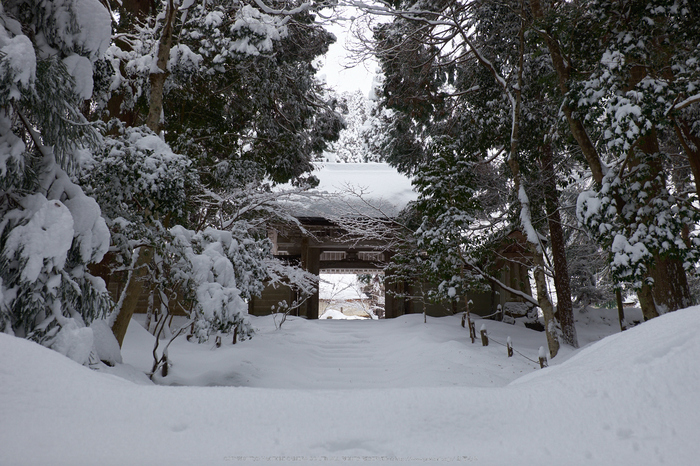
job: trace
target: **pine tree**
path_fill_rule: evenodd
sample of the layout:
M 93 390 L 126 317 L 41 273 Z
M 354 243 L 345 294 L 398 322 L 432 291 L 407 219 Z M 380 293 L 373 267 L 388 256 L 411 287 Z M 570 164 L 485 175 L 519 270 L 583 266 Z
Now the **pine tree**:
M 579 218 L 606 247 L 611 248 L 611 267 L 617 281 L 630 283 L 638 292 L 646 319 L 689 305 L 691 300 L 686 275 L 697 261 L 698 241 L 697 233 L 698 211 L 693 206 L 694 197 L 674 173 L 678 168 L 670 154 L 683 146 L 683 124 L 698 109 L 693 90 L 698 84 L 697 50 L 698 30 L 693 18 L 694 2 L 614 2 L 602 0 L 567 7 L 547 23 L 552 32 L 548 44 L 554 58 L 563 47 L 578 60 L 580 72 L 557 67 L 559 78 L 571 78 L 564 89 L 568 94 L 565 107 L 570 125 L 592 168 L 598 187 L 579 198 Z M 576 24 L 564 34 L 560 34 L 561 24 Z M 602 142 L 596 146 L 592 145 L 588 133 Z M 685 152 L 692 168 L 693 150 Z
M 370 141 L 372 129 L 377 123 L 376 113 L 377 113 L 376 102 L 369 99 L 360 91 L 352 93 L 344 93 L 337 97 L 344 118 L 345 128 L 339 134 L 339 138 L 329 146 L 325 155 L 328 161 L 352 163 L 382 162 L 381 154 L 374 150 Z
M 121 4 L 117 36 L 99 73 L 100 93 L 92 108 L 93 116 L 108 120 L 104 150 L 83 168 L 82 180 L 103 206 L 117 246 L 110 268 L 128 271 L 127 282 L 111 318 L 114 332 L 120 344 L 140 296 L 149 293 L 153 304 L 167 312 L 183 309 L 198 330 L 198 337 L 234 326 L 245 336 L 242 317 L 246 312 L 239 299 L 233 299 L 234 289 L 244 299 L 261 292 L 265 280 L 276 280 L 276 271 L 270 271 L 270 243 L 260 221 L 274 211 L 270 185 L 296 178 L 300 184 L 313 159 L 340 130 L 340 118 L 326 102 L 313 76 L 312 59 L 326 50 L 333 37 L 317 25 L 306 8 L 266 12 L 264 5 L 228 0 L 205 2 L 180 2 L 168 0 L 148 5 L 128 1 Z M 203 250 L 213 251 L 215 242 L 224 252 L 220 262 L 230 261 L 234 274 L 226 274 L 227 283 L 219 283 L 212 274 L 205 285 L 195 271 Z M 231 299 L 206 300 L 200 289 L 223 286 Z
M 96 202 L 87 196 L 70 177 L 81 158 L 88 158 L 98 145 L 99 135 L 95 127 L 87 122 L 80 111 L 83 101 L 91 96 L 93 65 L 103 54 L 110 40 L 109 14 L 97 0 L 25 1 L 4 1 L 0 9 L 0 177 L 0 331 L 31 339 L 58 350 L 82 363 L 88 362 L 92 346 L 92 331 L 86 328 L 93 320 L 104 316 L 111 305 L 103 281 L 89 273 L 88 265 L 99 262 L 109 247 L 109 233 Z
M 481 216 L 494 232 L 504 232 L 518 226 L 526 233 L 533 257 L 539 304 L 544 311 L 552 356 L 558 347 L 552 303 L 549 299 L 545 279 L 548 267 L 544 257 L 546 250 L 538 232 L 548 229 L 561 240 L 556 219 L 557 205 L 556 179 L 550 175 L 541 178 L 537 172 L 537 161 L 544 168 L 552 144 L 550 119 L 540 116 L 556 110 L 556 102 L 540 98 L 544 90 L 538 81 L 551 73 L 537 46 L 525 34 L 530 26 L 530 16 L 523 2 L 498 3 L 475 1 L 457 5 L 448 3 L 396 2 L 393 22 L 377 27 L 375 33 L 384 75 L 383 104 L 394 111 L 388 130 L 393 136 L 386 146 L 387 159 L 404 171 L 414 173 L 419 177 L 432 158 L 441 159 L 445 152 L 434 148 L 441 147 L 474 166 L 463 168 L 474 172 L 479 165 L 492 164 L 500 176 L 509 180 L 489 184 L 486 178 L 467 185 L 483 198 L 500 199 L 501 204 L 485 206 L 490 214 Z M 559 286 L 563 297 L 560 322 L 563 326 L 565 341 L 577 346 L 571 306 L 564 306 L 566 299 L 570 303 L 563 241 L 553 241 Z M 549 181 L 546 200 L 536 192 L 539 181 Z M 450 204 L 455 192 L 447 190 L 441 199 L 435 198 L 432 202 Z M 540 205 L 550 219 L 549 224 L 538 221 Z M 478 218 L 471 218 L 471 230 L 481 229 Z M 446 176 L 452 176 L 453 165 L 447 163 Z M 450 216 L 459 220 L 459 207 Z M 466 256 L 473 252 L 467 245 L 465 239 Z M 509 187 L 509 192 L 499 192 L 499 187 Z M 468 219 L 471 213 L 466 209 L 462 214 Z

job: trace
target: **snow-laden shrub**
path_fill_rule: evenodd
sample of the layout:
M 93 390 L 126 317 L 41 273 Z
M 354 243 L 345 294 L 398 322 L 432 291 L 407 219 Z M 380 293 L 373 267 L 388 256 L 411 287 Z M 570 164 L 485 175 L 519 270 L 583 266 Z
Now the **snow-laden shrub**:
M 130 265 L 135 247 L 148 247 L 154 251 L 154 261 L 148 265 L 147 280 L 166 310 L 171 313 L 184 311 L 194 324 L 195 334 L 200 341 L 205 341 L 212 332 L 228 332 L 237 326 L 240 338 L 246 338 L 252 331 L 244 319 L 248 307 L 244 300 L 261 291 L 265 277 L 264 260 L 270 253 L 269 239 L 256 240 L 245 223 L 234 223 L 225 231 L 208 228 L 198 233 L 185 227 L 192 193 L 202 191 L 197 174 L 186 156 L 175 153 L 165 141 L 146 127 L 126 127 L 116 121 L 109 124 L 114 134 L 105 138 L 102 150 L 83 161 L 81 179 L 88 191 L 98 199 L 111 229 L 117 257 L 113 266 L 118 268 Z
M 186 157 L 173 152 L 167 143 L 145 126 L 135 127 L 126 127 L 118 121 L 113 121 L 107 126 L 112 134 L 104 138 L 101 150 L 83 158 L 79 178 L 87 193 L 96 198 L 107 221 L 117 252 L 117 265 L 130 264 L 133 250 L 139 245 L 150 244 L 159 248 L 168 240 L 167 228 L 164 224 L 176 222 L 186 215 L 188 199 L 187 194 L 189 188 L 197 182 L 197 176 Z
M 101 151 L 83 162 L 81 181 L 86 185 L 86 189 L 98 198 L 105 214 L 111 218 L 122 217 L 128 220 L 142 220 L 148 215 L 164 217 L 180 218 L 185 214 L 187 201 L 186 188 L 196 181 L 196 176 L 190 167 L 191 163 L 185 156 L 174 153 L 165 141 L 145 126 L 127 127 L 116 121 L 112 121 L 108 129 L 115 134 L 105 137 Z M 127 218 L 132 211 L 131 218 Z
M 208 228 L 201 232 L 196 233 L 181 226 L 175 226 L 170 230 L 173 236 L 173 247 L 181 251 L 180 259 L 175 265 L 174 275 L 183 287 L 185 296 L 191 297 L 192 306 L 186 310 L 194 323 L 195 334 L 200 342 L 205 340 L 214 332 L 228 333 L 234 328 L 238 329 L 239 338 L 244 339 L 252 334 L 252 329 L 245 319 L 248 306 L 241 296 L 241 292 L 237 286 L 237 275 L 242 276 L 255 270 L 236 271 L 236 259 L 246 255 L 245 248 L 230 232 Z

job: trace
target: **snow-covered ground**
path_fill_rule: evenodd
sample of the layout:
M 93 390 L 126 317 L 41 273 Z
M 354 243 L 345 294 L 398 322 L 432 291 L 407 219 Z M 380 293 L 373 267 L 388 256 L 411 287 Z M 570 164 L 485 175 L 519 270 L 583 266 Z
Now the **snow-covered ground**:
M 272 317 L 252 318 L 258 335 L 234 346 L 226 340 L 221 348 L 176 340 L 169 352 L 172 365 L 169 377 L 157 381 L 175 386 L 152 385 L 142 372 L 150 370 L 153 337 L 135 320 L 129 328 L 122 354 L 126 364 L 111 369 L 111 373 L 91 371 L 61 355 L 25 340 L 0 334 L 0 465 L 207 465 L 368 464 L 399 465 L 456 463 L 482 465 L 694 465 L 700 457 L 700 363 L 700 306 L 665 315 L 620 334 L 613 315 L 606 324 L 600 316 L 614 311 L 592 311 L 579 318 L 578 332 L 584 348 L 576 351 L 566 347 L 544 371 L 525 357 L 536 359 L 538 347 L 545 344 L 544 335 L 521 327 L 490 321 L 477 321 L 477 329 L 484 323 L 493 339 L 504 343 L 509 335 L 520 354 L 507 359 L 505 347 L 493 343 L 487 347 L 471 343 L 457 316 L 424 321 L 421 314 L 390 320 L 306 320 L 292 317 L 277 331 Z

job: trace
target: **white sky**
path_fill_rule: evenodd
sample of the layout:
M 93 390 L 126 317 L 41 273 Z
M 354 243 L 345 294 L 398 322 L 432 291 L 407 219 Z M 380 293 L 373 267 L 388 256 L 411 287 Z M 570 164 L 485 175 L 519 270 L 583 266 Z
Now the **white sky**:
M 350 21 L 344 21 L 340 23 L 330 24 L 323 26 L 337 37 L 337 41 L 329 47 L 329 52 L 320 60 L 323 64 L 318 73 L 319 78 L 325 76 L 325 80 L 330 87 L 334 88 L 339 92 L 353 92 L 359 89 L 365 96 L 369 93 L 378 64 L 374 59 L 350 68 L 345 68 L 350 62 L 347 49 L 348 41 L 352 39 L 349 33 Z

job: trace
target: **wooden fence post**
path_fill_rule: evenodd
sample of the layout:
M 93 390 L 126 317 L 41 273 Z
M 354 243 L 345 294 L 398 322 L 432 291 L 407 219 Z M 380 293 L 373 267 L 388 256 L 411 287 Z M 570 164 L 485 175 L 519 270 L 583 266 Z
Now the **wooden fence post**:
M 470 337 L 471 339 L 472 345 L 475 341 L 476 335 L 475 327 L 475 323 L 473 322 L 469 322 Z
M 238 327 L 236 326 L 235 325 L 233 335 L 233 339 L 232 344 L 234 344 L 234 346 L 237 342 L 238 332 Z
M 541 346 L 539 349 L 539 359 L 540 367 L 543 368 L 548 366 L 546 354 L 544 347 Z
M 508 358 L 513 356 L 513 350 L 512 341 L 510 336 L 508 336 L 506 342 Z
M 485 324 L 482 324 L 481 328 L 480 329 L 480 333 L 482 342 L 482 346 L 488 346 L 489 342 L 488 338 Z
M 194 329 L 195 325 L 194 322 L 192 322 L 189 333 L 186 337 L 187 341 L 191 341 L 194 335 Z

